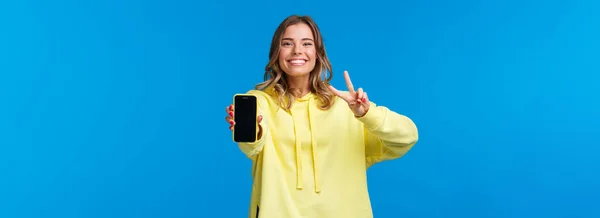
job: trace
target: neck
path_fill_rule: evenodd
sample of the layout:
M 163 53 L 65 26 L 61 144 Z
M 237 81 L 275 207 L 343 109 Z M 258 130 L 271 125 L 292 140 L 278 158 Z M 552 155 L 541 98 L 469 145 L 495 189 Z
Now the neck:
M 307 74 L 306 76 L 296 77 L 289 77 L 287 78 L 288 82 L 288 86 L 292 89 L 297 90 L 297 91 L 300 96 L 297 97 L 299 97 L 303 96 L 309 93 L 310 93 L 310 86 L 309 77 Z

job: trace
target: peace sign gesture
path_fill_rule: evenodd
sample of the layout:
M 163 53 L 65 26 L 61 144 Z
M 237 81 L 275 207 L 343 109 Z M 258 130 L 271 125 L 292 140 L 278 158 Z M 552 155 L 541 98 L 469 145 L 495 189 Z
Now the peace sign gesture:
M 366 92 L 365 93 L 361 87 L 356 91 L 354 91 L 354 88 L 347 71 L 344 71 L 344 76 L 348 90 L 348 93 L 339 91 L 331 85 L 327 87 L 336 95 L 341 98 L 348 103 L 350 108 L 356 117 L 361 117 L 365 115 L 369 109 L 370 104 Z

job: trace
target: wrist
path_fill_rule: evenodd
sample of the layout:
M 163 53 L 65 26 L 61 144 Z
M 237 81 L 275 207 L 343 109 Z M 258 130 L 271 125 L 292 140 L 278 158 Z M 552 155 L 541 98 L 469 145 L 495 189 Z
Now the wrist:
M 368 112 L 369 109 L 367 107 L 367 110 L 366 108 L 362 114 L 355 114 L 357 113 L 354 114 L 355 118 L 361 118 L 365 116 Z

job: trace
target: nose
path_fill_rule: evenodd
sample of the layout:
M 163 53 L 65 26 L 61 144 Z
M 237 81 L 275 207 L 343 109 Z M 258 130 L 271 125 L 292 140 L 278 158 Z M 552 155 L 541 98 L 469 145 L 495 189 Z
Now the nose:
M 293 53 L 295 55 L 297 55 L 302 54 L 303 50 L 302 52 L 302 47 L 300 46 L 294 46 Z

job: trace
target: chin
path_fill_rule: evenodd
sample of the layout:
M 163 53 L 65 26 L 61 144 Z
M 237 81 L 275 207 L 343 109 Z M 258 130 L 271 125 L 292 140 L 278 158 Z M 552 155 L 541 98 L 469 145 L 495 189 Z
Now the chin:
M 302 71 L 298 70 L 288 70 L 290 71 L 285 71 L 288 76 L 290 76 L 297 77 L 310 75 L 310 71 L 305 71 L 307 70 Z

